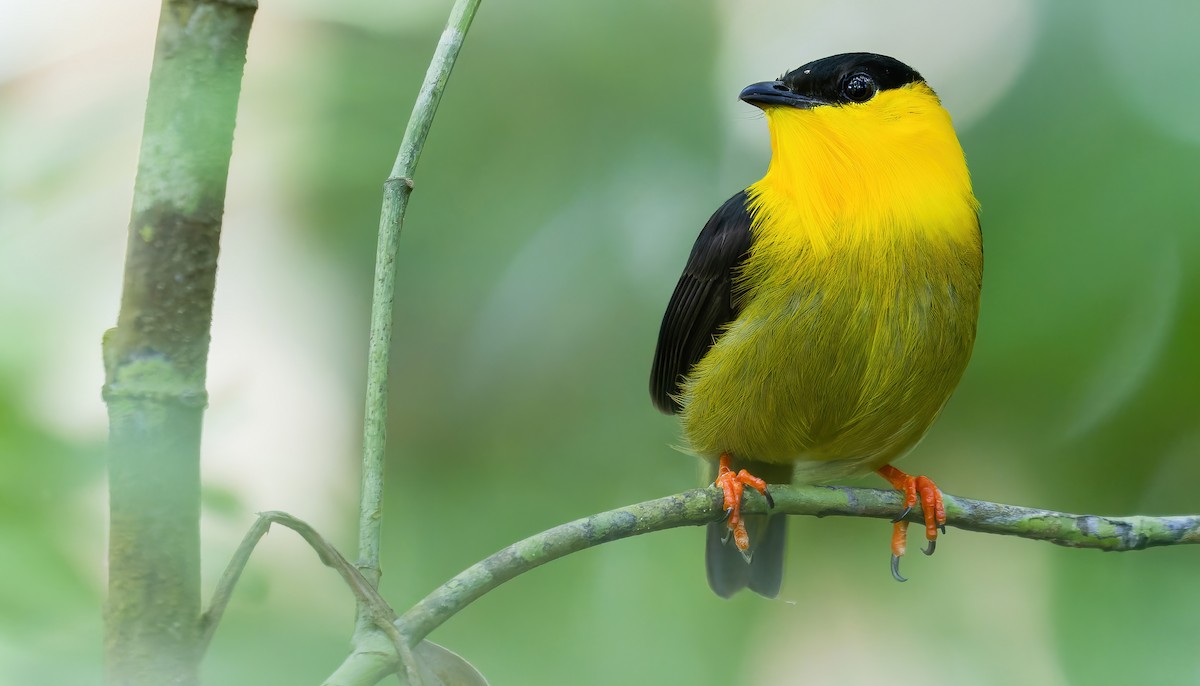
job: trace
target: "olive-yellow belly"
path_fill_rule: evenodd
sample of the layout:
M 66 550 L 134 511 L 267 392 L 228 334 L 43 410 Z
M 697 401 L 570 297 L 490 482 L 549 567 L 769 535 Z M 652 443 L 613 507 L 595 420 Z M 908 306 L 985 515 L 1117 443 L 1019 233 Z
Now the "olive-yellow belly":
M 738 459 L 772 463 L 795 463 L 801 481 L 818 481 L 873 470 L 901 456 L 921 439 L 952 393 L 968 363 L 975 335 L 982 264 L 980 243 L 928 242 L 911 235 L 886 245 L 842 245 L 819 257 L 806 252 L 785 256 L 762 251 L 748 258 L 790 265 L 789 272 L 750 286 L 740 295 L 741 311 L 692 371 L 681 392 L 683 433 L 693 451 L 710 459 L 726 452 Z

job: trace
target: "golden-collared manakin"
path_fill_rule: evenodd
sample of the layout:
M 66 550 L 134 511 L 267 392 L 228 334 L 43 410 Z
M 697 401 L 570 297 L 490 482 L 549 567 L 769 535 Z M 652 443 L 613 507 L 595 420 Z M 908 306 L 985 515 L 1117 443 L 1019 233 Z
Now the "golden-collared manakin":
M 946 109 L 919 73 L 891 57 L 853 52 L 817 60 L 773 80 L 746 86 L 739 99 L 762 109 L 769 127 L 772 156 L 765 176 L 723 203 L 700 232 L 663 317 L 649 387 L 656 407 L 679 416 L 688 449 L 713 463 L 715 484 L 724 490 L 728 519 L 708 526 L 706 561 L 709 584 L 723 598 L 744 587 L 770 598 L 778 594 L 782 579 L 786 517 L 740 514 L 742 489 L 748 486 L 768 495 L 767 483 L 822 482 L 875 471 L 905 493 L 907 507 L 921 501 L 930 553 L 946 518 L 937 487 L 925 477 L 912 477 L 890 466 L 918 443 L 947 402 L 969 361 L 976 333 L 983 263 L 978 210 L 963 152 Z M 892 532 L 892 571 L 899 581 L 898 559 L 904 553 L 906 524 L 899 521 Z

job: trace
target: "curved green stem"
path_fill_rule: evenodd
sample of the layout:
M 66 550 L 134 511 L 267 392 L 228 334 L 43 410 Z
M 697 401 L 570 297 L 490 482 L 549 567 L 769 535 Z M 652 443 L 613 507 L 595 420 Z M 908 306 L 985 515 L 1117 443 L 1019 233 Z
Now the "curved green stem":
M 535 535 L 507 547 L 458 574 L 400 616 L 396 624 L 413 646 L 446 620 L 489 591 L 520 574 L 571 553 L 609 541 L 680 526 L 705 524 L 723 518 L 721 494 L 714 489 L 698 489 L 578 519 Z M 948 526 L 967 530 L 1048 541 L 1063 546 L 1114 551 L 1138 550 L 1158 546 L 1200 543 L 1200 515 L 1166 517 L 1078 515 L 955 497 L 943 494 Z M 901 495 L 892 490 L 814 486 L 771 486 L 776 514 L 867 517 L 893 519 L 903 510 Z M 766 512 L 765 500 L 751 493 L 743 510 L 748 513 Z M 908 521 L 923 522 L 919 508 L 908 514 Z

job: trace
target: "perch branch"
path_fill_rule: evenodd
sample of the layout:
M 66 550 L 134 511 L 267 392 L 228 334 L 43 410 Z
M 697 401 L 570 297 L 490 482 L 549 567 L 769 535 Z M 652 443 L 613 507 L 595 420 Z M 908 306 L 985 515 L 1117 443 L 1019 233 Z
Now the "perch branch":
M 713 489 L 697 489 L 575 520 L 517 542 L 463 571 L 419 602 L 397 620 L 397 625 L 412 646 L 477 598 L 516 576 L 555 559 L 606 542 L 680 526 L 705 524 L 723 518 L 721 494 Z M 988 502 L 944 495 L 948 526 L 973 531 L 1043 540 L 1064 546 L 1115 551 L 1137 550 L 1158 546 L 1200 543 L 1200 515 L 1164 517 L 1140 516 L 1114 517 L 1072 514 Z M 893 519 L 903 510 L 900 494 L 894 491 L 858 488 L 813 486 L 771 486 L 776 507 L 771 512 L 794 515 L 851 516 Z M 743 511 L 750 513 L 766 512 L 765 500 L 753 493 Z M 906 519 L 922 523 L 920 510 L 914 509 Z

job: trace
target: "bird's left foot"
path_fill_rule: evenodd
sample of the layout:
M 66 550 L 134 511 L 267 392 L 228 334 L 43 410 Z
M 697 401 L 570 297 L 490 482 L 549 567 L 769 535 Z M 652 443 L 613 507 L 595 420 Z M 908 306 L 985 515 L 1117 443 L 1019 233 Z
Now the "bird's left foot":
M 730 468 L 730 456 L 723 453 L 720 457 L 718 476 L 713 484 L 723 491 L 724 497 L 723 506 L 727 514 L 727 522 L 735 544 L 744 555 L 749 548 L 749 536 L 741 512 L 744 487 L 749 486 L 764 496 L 770 507 L 774 507 L 773 499 L 768 490 L 766 482 L 743 469 L 736 473 Z
M 902 582 L 907 580 L 899 574 L 899 559 L 906 553 L 906 538 L 908 522 L 903 520 L 920 499 L 928 544 L 922 551 L 927 555 L 932 555 L 935 549 L 939 529 L 945 534 L 946 515 L 941 493 L 937 486 L 925 476 L 912 476 L 887 464 L 876 472 L 905 495 L 905 510 L 894 522 L 892 541 L 891 571 L 894 578 Z

